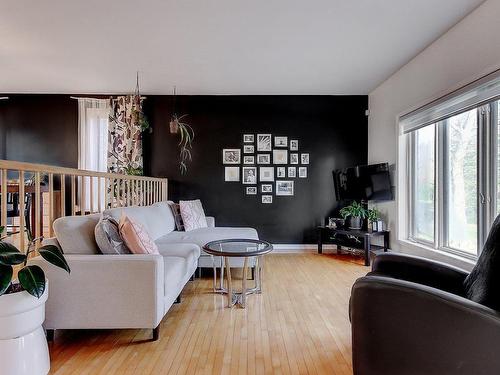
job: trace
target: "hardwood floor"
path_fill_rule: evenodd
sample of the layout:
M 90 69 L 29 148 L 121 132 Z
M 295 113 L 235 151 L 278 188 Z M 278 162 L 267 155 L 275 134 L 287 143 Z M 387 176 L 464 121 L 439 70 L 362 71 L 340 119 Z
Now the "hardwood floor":
M 283 374 L 352 374 L 350 324 L 348 318 L 348 301 L 353 281 L 368 272 L 361 259 L 352 256 L 320 255 L 312 254 L 274 254 L 266 257 L 263 295 L 253 295 L 248 298 L 246 309 L 225 307 L 225 296 L 212 294 L 212 279 L 208 277 L 189 282 L 182 293 L 182 302 L 173 306 L 161 323 L 160 341 L 150 342 L 151 330 L 57 331 L 55 342 L 50 344 L 52 374 Z

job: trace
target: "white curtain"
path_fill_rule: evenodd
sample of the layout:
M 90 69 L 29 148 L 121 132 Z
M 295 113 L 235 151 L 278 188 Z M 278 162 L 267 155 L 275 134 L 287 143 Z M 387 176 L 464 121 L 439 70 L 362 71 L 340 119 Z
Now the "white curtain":
M 108 136 L 108 129 L 110 109 L 109 100 L 103 99 L 94 99 L 82 98 L 78 100 L 79 111 L 78 122 L 79 145 L 78 154 L 78 165 L 79 169 L 103 172 L 107 172 Z M 91 211 L 91 203 L 93 210 L 97 210 L 99 204 L 98 199 L 98 182 L 96 178 L 93 179 L 93 202 L 90 201 L 90 178 L 85 178 L 85 197 L 85 208 L 79 201 L 80 209 L 87 211 Z M 103 181 L 101 181 L 101 206 L 104 207 L 105 187 Z M 82 189 L 81 177 L 79 183 L 79 188 Z

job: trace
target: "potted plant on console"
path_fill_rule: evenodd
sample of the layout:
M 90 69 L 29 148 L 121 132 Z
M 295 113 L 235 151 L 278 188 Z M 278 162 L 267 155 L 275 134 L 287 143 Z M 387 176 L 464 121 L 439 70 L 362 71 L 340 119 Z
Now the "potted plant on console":
M 362 204 L 355 201 L 354 200 L 351 204 L 345 207 L 340 210 L 340 215 L 345 219 L 349 218 L 349 223 L 348 225 L 350 229 L 362 229 L 363 219 L 367 217 L 367 211 Z
M 374 232 L 383 230 L 378 228 L 378 222 L 380 218 L 380 213 L 376 208 L 372 208 L 367 210 L 368 229 L 374 231 Z
M 32 375 L 47 374 L 50 368 L 50 363 L 47 343 L 42 326 L 45 316 L 45 305 L 48 295 L 48 284 L 43 271 L 38 265 L 28 265 L 30 256 L 35 250 L 34 244 L 40 239 L 30 240 L 26 254 L 22 253 L 12 244 L 4 240 L 8 236 L 1 237 L 4 227 L 0 227 L 0 360 L 2 373 L 13 375 Z M 38 253 L 48 262 L 65 270 L 69 273 L 70 269 L 62 253 L 56 246 L 49 245 L 38 248 Z M 17 280 L 13 273 L 17 269 Z

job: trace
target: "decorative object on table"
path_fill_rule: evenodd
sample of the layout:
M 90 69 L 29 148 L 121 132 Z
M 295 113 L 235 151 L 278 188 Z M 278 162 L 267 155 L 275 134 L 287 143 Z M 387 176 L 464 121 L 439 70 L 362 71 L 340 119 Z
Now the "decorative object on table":
M 382 228 L 378 229 L 378 221 L 380 218 L 380 214 L 378 210 L 374 208 L 370 209 L 368 209 L 367 212 L 368 228 L 374 231 L 384 230 Z
M 294 182 L 292 181 L 276 181 L 276 193 L 274 193 L 278 196 L 293 196 L 294 194 Z
M 255 186 L 249 186 L 251 187 L 246 187 L 246 194 L 249 195 L 256 195 L 257 193 L 257 187 Z
M 290 156 L 290 164 L 299 164 L 299 154 L 297 153 L 291 153 Z
M 378 221 L 377 219 L 377 229 L 378 231 L 382 231 L 386 230 L 385 223 L 383 220 L 379 219 Z
M 50 361 L 47 343 L 42 325 L 45 315 L 45 305 L 48 295 L 48 284 L 43 270 L 38 265 L 28 265 L 30 255 L 35 252 L 35 243 L 41 240 L 41 238 L 30 241 L 26 254 L 21 253 L 14 245 L 5 241 L 5 237 L 0 237 L 0 352 L 1 372 L 5 374 L 28 375 L 38 375 L 47 374 L 50 369 Z M 69 273 L 70 269 L 62 253 L 56 246 L 47 245 L 38 248 L 38 252 L 45 260 Z M 21 267 L 17 274 L 18 281 L 13 281 L 13 266 Z M 0 227 L 0 236 L 4 232 L 4 227 Z
M 240 167 L 225 167 L 225 181 L 228 182 L 239 182 L 240 180 Z
M 223 164 L 240 164 L 241 160 L 241 149 L 223 149 Z
M 257 164 L 270 164 L 271 160 L 270 159 L 270 154 L 257 154 Z
M 253 154 L 255 151 L 254 145 L 244 145 L 243 148 L 243 153 L 246 154 Z
M 243 167 L 243 176 L 242 183 L 245 184 L 256 184 L 257 182 L 257 168 L 255 167 Z
M 287 164 L 288 162 L 288 151 L 286 150 L 278 150 L 274 149 L 273 152 L 273 163 L 276 164 Z
M 265 204 L 271 204 L 273 201 L 273 196 L 271 195 L 262 195 L 262 203 Z
M 257 151 L 266 151 L 270 152 L 272 149 L 271 136 L 272 138 L 271 134 L 257 134 Z
M 290 140 L 290 151 L 298 151 L 299 146 L 298 145 L 298 140 Z
M 243 142 L 246 143 L 254 143 L 254 134 L 244 134 L 243 137 Z
M 296 176 L 296 167 L 288 167 L 288 177 L 291 178 L 295 178 Z
M 307 165 L 308 163 L 309 165 L 309 153 L 302 153 L 301 156 L 301 164 Z
M 298 174 L 299 178 L 307 178 L 307 167 L 299 167 L 298 170 Z
M 288 145 L 288 138 L 285 136 L 275 136 L 274 139 L 274 147 L 285 147 L 285 149 Z
M 362 221 L 367 215 L 367 210 L 363 206 L 363 205 L 355 201 L 354 200 L 351 204 L 345 207 L 340 210 L 340 215 L 345 219 L 349 218 L 349 229 L 362 229 Z
M 326 225 L 330 228 L 335 229 L 337 228 L 337 224 L 335 218 L 329 217 L 328 220 L 328 225 Z
M 277 167 L 277 173 L 276 177 L 279 178 L 286 178 L 286 167 Z
M 247 165 L 251 165 L 255 164 L 255 156 L 251 155 L 252 156 L 244 155 L 243 158 L 243 164 Z
M 267 194 L 272 193 L 272 191 L 273 185 L 271 184 L 262 184 L 261 187 L 261 191 L 262 193 L 266 193 Z
M 259 167 L 259 171 L 260 181 L 265 182 L 270 182 L 274 181 L 274 167 Z

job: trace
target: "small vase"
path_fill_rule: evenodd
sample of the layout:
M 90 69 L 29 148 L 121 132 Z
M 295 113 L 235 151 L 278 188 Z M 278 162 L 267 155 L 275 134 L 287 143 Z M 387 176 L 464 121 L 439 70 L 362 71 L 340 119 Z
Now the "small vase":
M 362 225 L 362 219 L 361 217 L 357 217 L 351 216 L 350 219 L 350 223 L 349 228 L 352 229 L 361 229 Z

